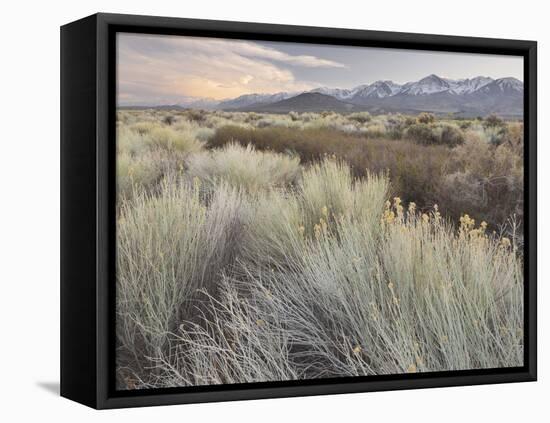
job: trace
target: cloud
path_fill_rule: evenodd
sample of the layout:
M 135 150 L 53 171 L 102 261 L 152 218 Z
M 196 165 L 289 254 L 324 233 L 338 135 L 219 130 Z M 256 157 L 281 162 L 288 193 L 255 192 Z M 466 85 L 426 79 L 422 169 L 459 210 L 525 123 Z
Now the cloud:
M 249 41 L 229 40 L 193 37 L 174 37 L 139 34 L 118 34 L 118 79 L 119 99 L 127 104 L 148 103 L 177 103 L 183 96 L 204 97 L 222 99 L 255 92 L 273 93 L 281 91 L 301 91 L 313 88 L 319 84 L 306 81 L 297 81 L 292 71 L 292 66 L 307 67 L 344 67 L 340 63 L 308 55 L 293 55 Z
M 345 67 L 345 65 L 337 62 L 308 55 L 291 55 L 272 48 L 249 42 L 230 42 L 230 46 L 227 46 L 227 41 L 223 43 L 236 53 L 248 56 L 273 60 L 287 63 L 299 66 L 310 67 Z

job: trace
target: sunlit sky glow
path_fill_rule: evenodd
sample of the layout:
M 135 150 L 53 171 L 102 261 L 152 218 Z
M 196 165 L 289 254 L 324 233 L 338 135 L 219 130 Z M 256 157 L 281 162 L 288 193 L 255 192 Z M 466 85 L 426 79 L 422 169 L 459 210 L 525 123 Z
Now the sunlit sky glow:
M 444 77 L 455 79 L 485 76 L 496 78 L 511 76 L 523 81 L 523 58 L 515 56 L 507 56 L 389 49 L 221 39 L 195 37 L 121 33 L 117 38 L 117 73 L 118 103 L 122 105 L 151 105 L 176 104 L 190 97 L 224 99 L 252 93 L 298 92 L 324 86 L 342 88 L 350 88 L 380 80 L 390 80 L 401 83 L 418 80 L 432 73 Z

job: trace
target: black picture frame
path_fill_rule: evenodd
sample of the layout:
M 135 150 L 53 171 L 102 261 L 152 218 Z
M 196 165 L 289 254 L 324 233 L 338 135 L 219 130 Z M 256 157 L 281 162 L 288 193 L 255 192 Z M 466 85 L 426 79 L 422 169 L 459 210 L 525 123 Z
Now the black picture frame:
M 537 96 L 537 43 L 525 41 L 295 26 L 110 14 L 99 13 L 61 27 L 61 396 L 98 409 L 344 393 L 514 382 L 535 381 L 537 376 L 536 262 L 537 252 L 536 180 Z M 114 343 L 115 171 L 115 115 L 116 103 L 115 64 L 115 36 L 117 32 L 183 35 L 424 50 L 515 55 L 524 56 L 525 188 L 525 332 L 524 367 L 314 380 L 295 382 L 278 382 L 129 391 L 115 391 L 114 386 Z

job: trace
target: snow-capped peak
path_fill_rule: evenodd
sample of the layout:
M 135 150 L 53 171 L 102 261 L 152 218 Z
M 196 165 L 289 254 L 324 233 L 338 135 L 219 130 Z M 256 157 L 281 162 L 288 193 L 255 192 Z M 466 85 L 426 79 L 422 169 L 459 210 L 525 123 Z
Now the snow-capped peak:
M 417 81 L 412 81 L 401 85 L 389 80 L 379 80 L 369 84 L 359 85 L 351 89 L 323 87 L 318 87 L 307 92 L 312 93 L 318 93 L 330 96 L 342 101 L 363 104 L 393 96 L 426 96 L 440 93 L 444 93 L 455 96 L 460 96 L 473 94 L 478 95 L 497 95 L 501 94 L 515 96 L 523 92 L 523 83 L 518 79 L 511 77 L 500 78 L 495 80 L 486 76 L 480 76 L 455 80 L 441 77 L 435 74 L 431 74 Z M 216 106 L 214 102 L 208 102 L 210 107 L 227 108 L 231 109 L 245 107 L 257 104 L 270 104 L 296 96 L 300 92 L 280 92 L 273 94 L 248 94 L 232 99 L 222 101 Z
M 400 90 L 400 94 L 411 95 L 427 95 L 445 91 L 449 90 L 451 86 L 446 80 L 434 74 L 432 74 L 416 82 L 410 82 L 404 85 L 402 89 Z
M 354 88 L 354 97 L 367 98 L 382 98 L 394 95 L 398 92 L 401 86 L 397 84 L 392 81 L 387 80 L 385 81 L 379 80 L 369 85 L 365 85 Z
M 447 82 L 451 85 L 450 91 L 451 93 L 460 95 L 463 94 L 467 94 L 471 93 L 492 82 L 493 80 L 492 78 L 483 76 L 478 76 L 478 77 L 462 79 L 458 80 L 451 80 L 447 79 Z
M 334 88 L 324 87 L 320 87 L 315 89 L 309 91 L 309 92 L 314 93 L 318 93 L 328 95 L 336 98 L 340 100 L 344 100 L 350 98 L 351 94 L 351 90 L 347 89 Z
M 504 90 L 508 89 L 512 89 L 518 91 L 524 90 L 523 89 L 523 83 L 517 79 L 512 77 L 504 77 L 506 78 L 501 78 L 496 80 L 495 83 Z
M 508 94 L 515 95 L 523 93 L 523 83 L 519 80 L 515 78 L 511 77 L 507 77 L 503 78 L 497 79 L 490 83 L 483 86 L 477 92 L 488 94 Z

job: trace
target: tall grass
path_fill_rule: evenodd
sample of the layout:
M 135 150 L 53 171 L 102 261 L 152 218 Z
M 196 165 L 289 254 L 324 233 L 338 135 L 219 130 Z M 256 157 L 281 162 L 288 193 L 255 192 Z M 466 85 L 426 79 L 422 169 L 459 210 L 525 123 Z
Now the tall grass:
M 299 157 L 293 156 L 276 154 L 271 152 L 258 152 L 250 145 L 243 147 L 237 144 L 228 144 L 219 149 L 191 155 L 187 161 L 187 175 L 197 178 L 211 186 L 216 184 L 219 180 L 223 180 L 233 186 L 239 186 L 251 191 L 255 191 L 272 187 L 279 187 L 296 183 L 301 173 Z
M 150 120 L 146 120 L 124 125 L 120 125 L 117 129 L 117 189 L 121 200 L 131 199 L 135 191 L 145 190 L 149 192 L 156 190 L 163 177 L 177 173 L 184 163 L 185 158 L 190 154 L 201 150 L 203 144 L 188 127 L 178 126 L 178 129 Z
M 254 223 L 270 225 L 272 240 L 249 245 L 250 250 L 239 262 L 239 269 L 231 275 L 223 274 L 220 279 L 221 290 L 219 298 L 209 297 L 212 317 L 185 327 L 176 336 L 177 347 L 156 359 L 155 366 L 163 375 L 159 382 L 168 386 L 300 379 L 520 366 L 523 362 L 523 325 L 521 264 L 514 252 L 512 244 L 486 235 L 483 227 L 475 227 L 467 217 L 458 232 L 442 221 L 437 212 L 421 215 L 413 210 L 405 213 L 397 200 L 383 215 L 382 232 L 364 231 L 362 225 L 347 215 L 321 228 L 312 237 L 301 233 L 291 226 L 274 225 L 272 220 Z
M 182 322 L 195 316 L 199 289 L 213 294 L 217 288 L 217 279 L 225 267 L 231 264 L 236 254 L 247 213 L 240 191 L 222 184 L 205 199 L 201 197 L 200 183 L 191 185 L 184 181 L 165 179 L 161 186 L 160 194 L 156 196 L 144 193 L 123 204 L 117 224 L 117 335 L 120 347 L 121 361 L 127 361 L 135 376 L 146 377 L 149 359 L 170 348 L 170 336 Z M 207 208 L 203 201 L 209 203 Z
M 523 274 L 515 240 L 488 234 L 485 223 L 478 225 L 467 215 L 455 227 L 447 222 L 437 209 L 423 213 L 413 204 L 406 205 L 398 198 L 388 201 L 391 190 L 387 174 L 357 173 L 344 161 L 332 158 L 310 162 L 299 179 L 282 177 L 277 184 L 265 182 L 295 167 L 290 157 L 231 145 L 226 150 L 190 155 L 182 176 L 164 180 L 155 193 L 137 192 L 119 208 L 117 290 L 118 380 L 120 388 L 181 386 L 483 368 L 521 366 L 523 362 Z M 230 157 L 231 164 L 222 163 L 222 157 Z M 249 167 L 254 170 L 236 178 Z

